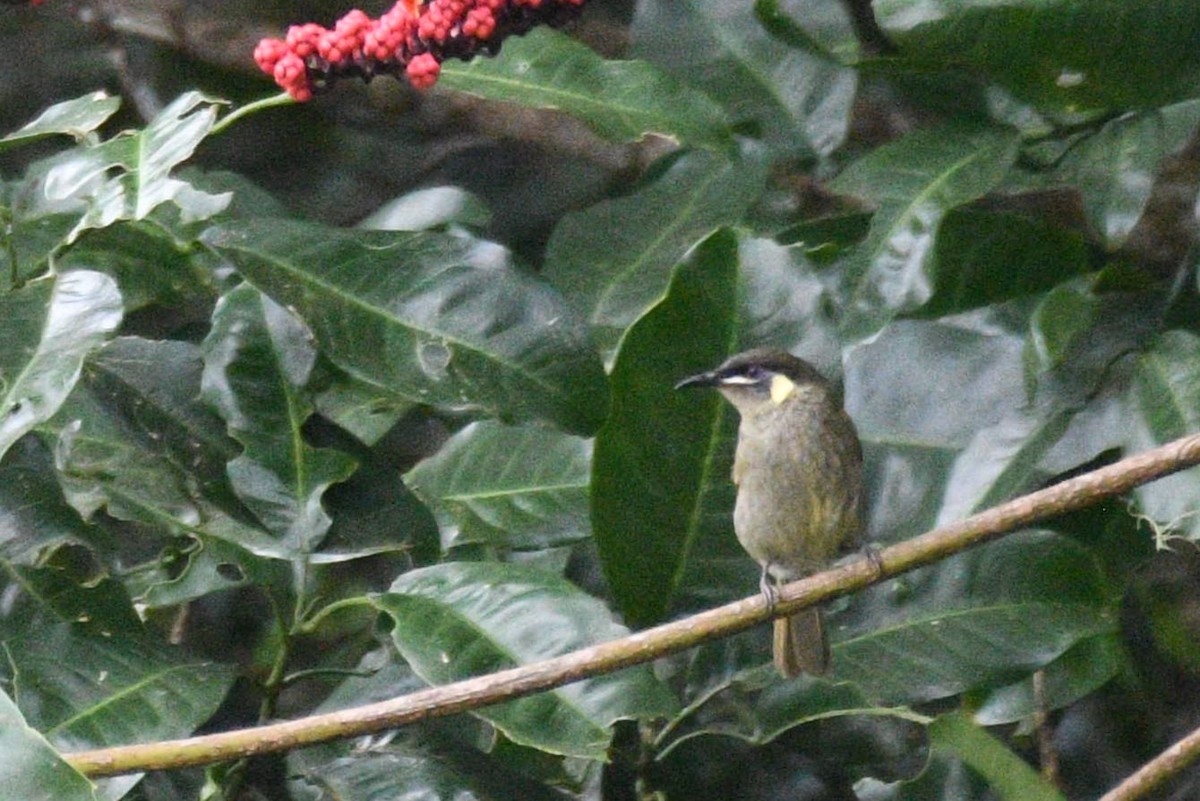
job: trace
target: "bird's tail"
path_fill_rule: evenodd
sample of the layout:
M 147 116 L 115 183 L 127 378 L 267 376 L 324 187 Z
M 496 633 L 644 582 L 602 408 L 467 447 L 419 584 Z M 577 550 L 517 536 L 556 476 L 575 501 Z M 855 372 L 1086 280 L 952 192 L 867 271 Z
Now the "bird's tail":
M 785 678 L 793 678 L 802 672 L 814 675 L 822 675 L 827 671 L 830 659 L 830 650 L 824 629 L 821 609 L 814 607 L 802 611 L 794 616 L 774 619 L 773 659 L 776 667 Z

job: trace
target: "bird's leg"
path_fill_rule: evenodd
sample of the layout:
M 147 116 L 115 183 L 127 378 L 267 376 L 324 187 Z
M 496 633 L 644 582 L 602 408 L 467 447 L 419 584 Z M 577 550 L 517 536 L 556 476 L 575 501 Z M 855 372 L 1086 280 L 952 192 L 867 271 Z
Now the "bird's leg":
M 770 573 L 770 563 L 768 562 L 763 564 L 762 572 L 760 580 L 760 589 L 768 606 L 768 611 L 773 613 L 776 604 L 778 600 L 778 590 Z

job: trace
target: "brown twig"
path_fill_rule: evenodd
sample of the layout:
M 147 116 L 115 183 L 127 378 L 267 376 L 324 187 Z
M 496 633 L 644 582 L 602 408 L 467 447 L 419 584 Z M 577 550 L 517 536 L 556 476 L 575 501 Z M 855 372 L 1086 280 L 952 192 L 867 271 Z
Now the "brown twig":
M 1099 801 L 1129 801 L 1144 797 L 1161 784 L 1181 771 L 1200 757 L 1200 729 L 1196 729 L 1144 765 L 1099 799 Z
M 467 711 L 636 665 L 753 627 L 771 616 L 762 597 L 757 596 L 545 661 L 406 695 L 395 699 L 286 722 L 204 736 L 67 754 L 63 757 L 81 773 L 93 777 L 203 765 L 376 732 L 423 720 Z M 1198 433 L 1008 502 L 878 552 L 876 558 L 859 560 L 782 587 L 773 613 L 782 616 L 833 597 L 843 595 L 1064 512 L 1080 509 L 1155 479 L 1200 463 L 1200 437 Z M 1200 744 L 1200 733 L 1192 737 Z

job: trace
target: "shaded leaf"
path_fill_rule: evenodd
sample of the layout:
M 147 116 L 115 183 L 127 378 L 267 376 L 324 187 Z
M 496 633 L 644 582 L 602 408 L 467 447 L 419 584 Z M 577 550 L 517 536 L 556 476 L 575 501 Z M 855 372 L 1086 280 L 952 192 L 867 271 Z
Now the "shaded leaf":
M 13 687 L 27 718 L 59 748 L 77 750 L 185 736 L 210 717 L 232 684 L 234 670 L 147 642 L 126 629 L 120 637 L 103 637 L 85 633 L 76 626 L 61 624 L 42 631 L 4 641 L 4 647 L 13 672 Z
M 857 73 L 827 58 L 792 48 L 775 38 L 763 27 L 750 3 L 714 3 L 695 0 L 647 0 L 637 4 L 633 25 L 634 55 L 660 64 L 681 80 L 701 89 L 723 106 L 736 126 L 764 140 L 775 155 L 797 156 L 828 155 L 845 139 L 857 83 Z M 848 20 L 840 8 L 831 8 L 831 4 L 814 3 L 805 8 L 805 17 L 818 17 L 822 27 L 849 32 Z
M 53 799 L 57 801 L 98 801 L 91 782 L 64 762 L 42 735 L 29 726 L 6 692 L 0 690 L 0 782 L 10 797 L 31 800 L 38 799 Z
M 207 241 L 236 264 L 245 277 L 271 298 L 298 314 L 312 331 L 323 353 L 355 378 L 414 401 L 470 409 L 512 420 L 548 419 L 572 432 L 589 433 L 603 420 L 608 407 L 603 369 L 582 322 L 570 313 L 561 297 L 537 280 L 511 267 L 506 252 L 488 243 L 441 234 L 365 232 L 326 228 L 287 220 L 256 220 L 218 228 L 206 235 Z
M 589 537 L 588 494 L 591 460 L 591 441 L 546 429 L 532 427 L 514 428 L 487 421 L 469 425 L 454 436 L 433 456 L 424 460 L 405 476 L 406 483 L 433 509 L 439 520 L 444 549 L 476 541 L 507 549 L 543 549 Z
M 556 228 L 547 247 L 545 277 L 587 315 L 590 325 L 613 330 L 603 332 L 608 347 L 613 347 L 622 332 L 664 296 L 673 269 L 687 251 L 721 225 L 735 225 L 764 188 L 767 162 L 749 145 L 736 160 L 705 151 L 682 154 L 649 183 L 629 195 L 600 202 L 590 208 L 566 215 Z
M 682 378 L 710 368 L 725 359 L 736 342 L 737 244 L 733 232 L 722 229 L 707 239 L 676 270 L 665 299 L 627 331 L 612 371 L 613 414 L 597 436 L 593 461 L 591 507 L 593 530 L 605 575 L 621 613 L 636 627 L 654 622 L 665 614 L 678 588 L 681 572 L 703 527 L 727 524 L 706 514 L 706 491 L 713 471 L 728 475 L 712 445 L 730 431 L 731 417 L 715 393 L 699 397 L 675 392 L 673 385 Z
M 16 440 L 55 413 L 78 379 L 84 359 L 113 333 L 122 320 L 121 298 L 113 281 L 99 272 L 74 271 L 61 275 L 49 276 L 0 297 L 0 340 L 6 344 L 0 352 L 0 455 L 6 452 Z
M 1125 445 L 1132 452 L 1146 450 L 1200 430 L 1200 338 L 1189 332 L 1174 330 L 1162 333 L 1138 359 L 1132 382 L 1125 399 L 1126 418 Z M 1195 513 L 1200 507 L 1200 468 L 1191 468 L 1139 487 L 1136 492 L 1140 510 L 1155 521 L 1161 533 L 1180 533 L 1192 539 L 1200 538 L 1200 517 Z
M 482 201 L 465 190 L 455 186 L 442 186 L 415 190 L 386 203 L 360 222 L 357 227 L 370 230 L 418 231 L 458 226 L 478 229 L 486 227 L 491 221 L 491 212 Z
M 411 571 L 399 577 L 385 593 L 375 597 L 376 604 L 394 620 L 393 641 L 417 674 L 431 683 L 440 684 L 536 662 L 626 635 L 628 630 L 616 624 L 602 602 L 587 595 L 556 574 L 513 564 L 457 562 Z M 670 714 L 675 702 L 646 665 L 605 676 L 595 677 L 476 712 L 516 742 L 553 753 L 604 760 L 615 720 L 647 719 Z
M 896 315 L 918 309 L 932 297 L 934 282 L 933 268 L 936 238 L 944 216 L 953 208 L 981 196 L 1000 183 L 1016 155 L 1017 138 L 1014 131 L 953 125 L 921 130 L 879 148 L 847 167 L 829 186 L 833 191 L 857 196 L 876 204 L 867 238 L 837 264 L 841 272 L 844 312 L 841 328 L 844 338 L 854 341 L 869 337 Z
M 492 59 L 477 58 L 465 63 L 447 61 L 443 66 L 438 85 L 484 97 L 533 107 L 560 109 L 583 121 L 598 134 L 613 141 L 636 141 L 651 133 L 669 137 L 682 144 L 718 148 L 729 147 L 730 139 L 722 110 L 705 95 L 686 86 L 651 65 L 637 61 L 608 61 L 582 44 L 543 26 L 520 38 L 511 38 L 505 43 L 501 57 Z
M 204 343 L 205 366 L 201 387 L 201 396 L 223 416 L 231 434 L 245 449 L 226 466 L 233 490 L 264 526 L 297 553 L 310 553 L 318 547 L 332 522 L 320 502 L 329 485 L 345 480 L 353 471 L 356 463 L 341 451 L 314 448 L 305 441 L 302 429 L 313 409 L 305 391 L 317 354 L 305 327 L 281 307 L 249 285 L 242 285 L 223 297 L 214 314 L 212 328 Z
M 901 56 L 926 69 L 936 66 L 980 73 L 1019 97 L 1051 113 L 1080 114 L 1095 110 L 1154 107 L 1195 96 L 1195 88 L 1200 82 L 1200 59 L 1190 45 L 1200 25 L 1200 8 L 1188 0 L 1152 0 L 1140 3 L 1080 3 L 1075 0 L 1015 0 L 999 4 L 987 2 L 927 3 L 920 0 L 880 0 L 874 4 L 874 13 L 885 33 L 899 47 Z
M 1007 684 L 1053 662 L 1081 642 L 1116 633 L 1118 594 L 1102 575 L 1092 553 L 1066 537 L 1031 532 L 1011 536 L 977 550 L 952 557 L 934 567 L 920 570 L 856 597 L 849 612 L 832 616 L 833 677 L 854 682 L 870 697 L 884 703 L 914 703 L 952 696 L 973 688 Z M 859 631 L 846 639 L 838 634 L 846 628 Z

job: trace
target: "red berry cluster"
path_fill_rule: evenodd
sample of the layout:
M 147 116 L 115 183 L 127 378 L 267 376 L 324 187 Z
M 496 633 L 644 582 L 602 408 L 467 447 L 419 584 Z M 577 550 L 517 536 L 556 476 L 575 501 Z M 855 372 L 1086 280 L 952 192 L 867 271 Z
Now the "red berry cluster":
M 290 26 L 285 39 L 262 39 L 254 50 L 255 62 L 297 101 L 306 101 L 338 77 L 359 77 L 369 80 L 377 74 L 404 75 L 415 88 L 426 89 L 437 81 L 442 61 L 448 58 L 470 59 L 481 50 L 494 56 L 506 36 L 523 34 L 537 24 L 562 24 L 578 13 L 586 0 L 401 0 L 376 20 L 357 9 L 347 12 L 330 30 L 314 23 Z

